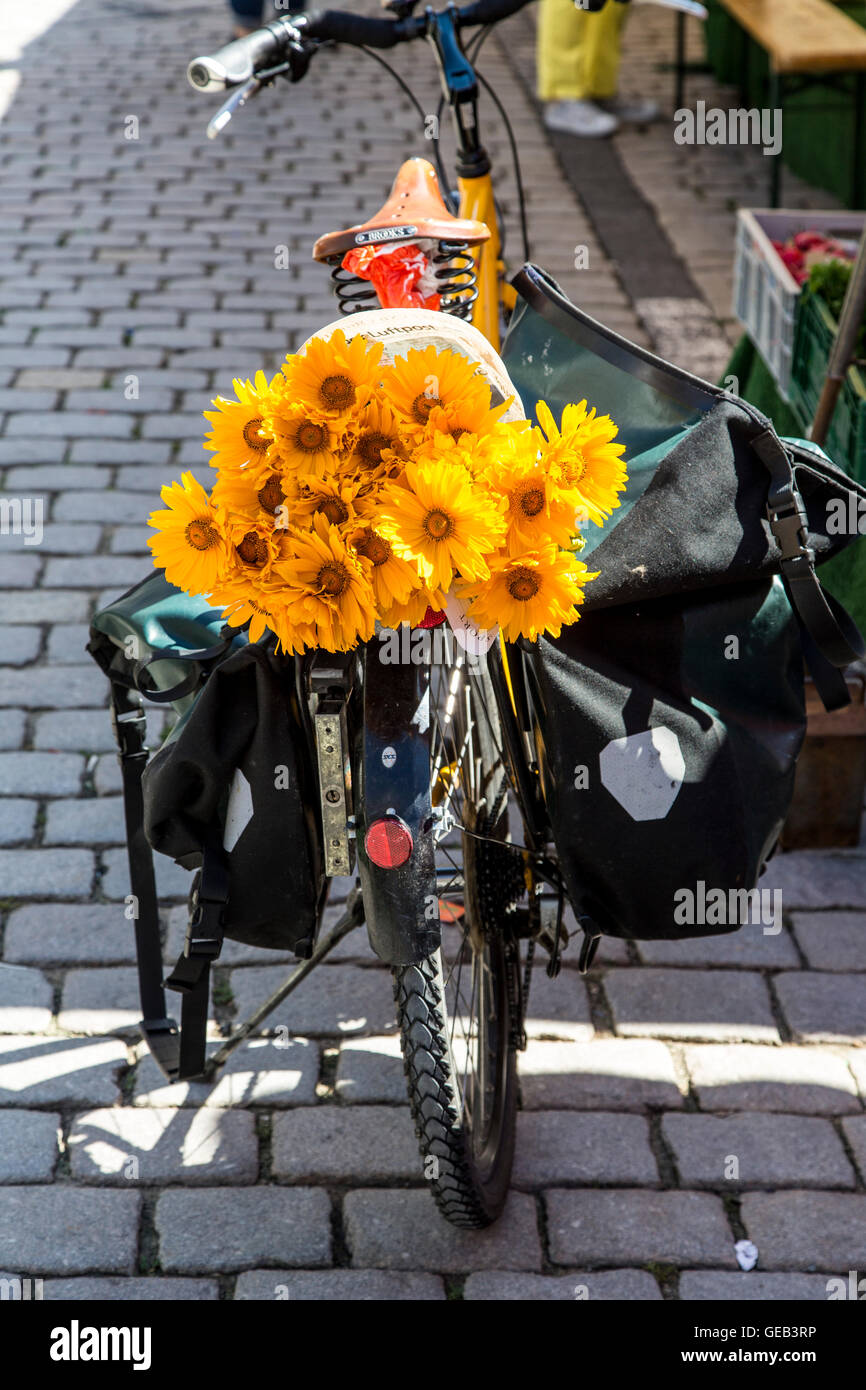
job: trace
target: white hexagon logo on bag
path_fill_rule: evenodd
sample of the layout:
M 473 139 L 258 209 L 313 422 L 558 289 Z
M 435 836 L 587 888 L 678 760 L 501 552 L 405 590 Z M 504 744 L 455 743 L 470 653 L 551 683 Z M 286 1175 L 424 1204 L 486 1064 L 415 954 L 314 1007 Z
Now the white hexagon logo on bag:
M 611 741 L 601 752 L 599 762 L 602 783 L 635 822 L 665 818 L 678 795 L 684 779 L 685 764 L 676 734 L 664 725 Z

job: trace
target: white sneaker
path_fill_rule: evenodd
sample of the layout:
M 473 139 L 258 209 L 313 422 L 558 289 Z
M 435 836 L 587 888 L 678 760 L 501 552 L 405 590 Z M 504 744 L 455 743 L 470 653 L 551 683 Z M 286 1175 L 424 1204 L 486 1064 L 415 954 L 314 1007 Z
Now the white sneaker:
M 603 111 L 612 115 L 622 122 L 630 124 L 648 124 L 658 119 L 660 114 L 659 104 L 651 100 L 616 96 L 612 98 L 599 99 L 597 104 Z
M 571 134 L 576 136 L 596 138 L 609 136 L 618 129 L 619 121 L 616 116 L 603 110 L 596 103 L 583 100 L 559 100 L 545 103 L 544 112 L 544 124 L 549 129 Z

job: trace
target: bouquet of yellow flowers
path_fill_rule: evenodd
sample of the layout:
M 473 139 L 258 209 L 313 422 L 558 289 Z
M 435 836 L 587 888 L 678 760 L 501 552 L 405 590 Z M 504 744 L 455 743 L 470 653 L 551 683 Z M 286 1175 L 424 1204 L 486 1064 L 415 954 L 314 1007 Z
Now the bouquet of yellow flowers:
M 627 479 L 615 423 L 582 403 L 566 406 L 559 426 L 543 401 L 535 409 L 540 426 L 502 418 L 511 402 L 492 406 L 490 387 L 476 364 L 460 353 L 429 346 L 383 364 L 381 344 L 337 331 L 327 339 L 314 338 L 269 382 L 261 371 L 253 382 L 234 380 L 235 399 L 217 398 L 206 445 L 218 474 L 210 495 L 189 472 L 160 491 L 167 508 L 150 515 L 152 556 L 171 584 L 223 608 L 229 625 L 248 625 L 253 642 L 269 628 L 287 653 L 318 647 L 341 652 L 373 637 L 376 621 L 388 628 L 418 623 L 456 598 L 461 614 L 481 629 L 499 628 L 507 640 L 551 634 L 577 619 L 585 584 L 595 576 L 577 556 L 584 519 L 601 524 L 618 504 Z

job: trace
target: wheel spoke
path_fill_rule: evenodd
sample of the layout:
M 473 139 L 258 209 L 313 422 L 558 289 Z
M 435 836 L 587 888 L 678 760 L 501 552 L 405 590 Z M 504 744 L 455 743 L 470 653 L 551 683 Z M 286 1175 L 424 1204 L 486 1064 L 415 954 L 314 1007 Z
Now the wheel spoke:
M 509 1009 L 515 997 L 513 955 L 506 955 L 502 934 L 508 927 L 498 905 L 510 900 L 508 860 L 485 849 L 486 844 L 500 844 L 507 831 L 508 765 L 501 748 L 497 706 L 486 674 L 473 678 L 462 651 L 430 671 L 431 716 L 430 793 L 434 813 L 433 844 L 440 915 L 441 947 L 431 990 L 433 1045 L 416 1041 L 409 1014 L 400 1017 L 407 1061 L 414 1050 L 430 1049 L 443 1103 L 452 1114 L 454 1136 L 446 1173 L 432 1185 L 442 1211 L 460 1224 L 482 1225 L 498 1210 L 504 1197 L 503 1168 L 510 1160 L 515 1099 Z M 417 1121 L 432 1075 L 429 1055 L 420 1068 L 409 1068 L 406 1075 L 423 1077 L 425 1090 L 409 1088 Z M 498 1195 L 487 1196 L 489 1183 Z

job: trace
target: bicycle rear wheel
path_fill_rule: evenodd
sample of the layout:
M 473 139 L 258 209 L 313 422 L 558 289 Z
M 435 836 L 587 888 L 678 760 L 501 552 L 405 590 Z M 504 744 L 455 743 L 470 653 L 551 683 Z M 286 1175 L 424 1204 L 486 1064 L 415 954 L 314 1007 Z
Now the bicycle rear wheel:
M 442 931 L 441 950 L 418 964 L 394 968 L 395 992 L 409 1098 L 427 1176 L 437 1205 L 448 1220 L 461 1227 L 480 1228 L 497 1219 L 507 1196 L 513 1159 L 517 1094 L 516 1053 L 521 1025 L 521 970 L 519 942 L 508 919 L 525 895 L 523 857 L 517 848 L 507 848 L 515 807 L 506 769 L 491 683 L 486 671 L 468 664 L 448 631 L 444 636 L 452 657 L 431 669 L 431 778 L 439 912 Z

